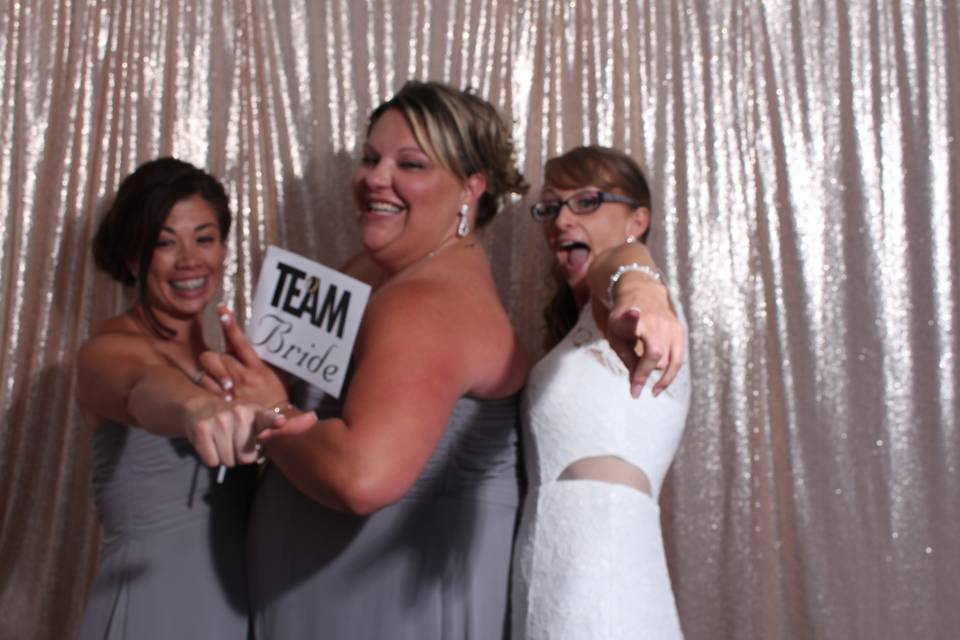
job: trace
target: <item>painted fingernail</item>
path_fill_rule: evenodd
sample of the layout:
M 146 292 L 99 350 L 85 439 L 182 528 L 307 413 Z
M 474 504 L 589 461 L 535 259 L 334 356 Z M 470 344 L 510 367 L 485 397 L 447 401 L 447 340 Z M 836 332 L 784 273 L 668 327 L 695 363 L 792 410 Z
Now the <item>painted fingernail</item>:
M 234 385 L 231 379 L 224 379 L 221 383 L 222 388 L 227 391 L 233 389 Z
M 225 325 L 229 325 L 231 321 L 230 315 L 227 313 L 222 313 L 219 317 L 220 322 Z
M 227 402 L 231 402 L 234 400 L 234 396 L 231 394 L 227 394 L 226 396 L 225 394 L 224 400 Z
M 631 396 L 634 398 L 638 398 L 641 392 L 642 388 L 642 384 L 632 384 L 631 387 Z

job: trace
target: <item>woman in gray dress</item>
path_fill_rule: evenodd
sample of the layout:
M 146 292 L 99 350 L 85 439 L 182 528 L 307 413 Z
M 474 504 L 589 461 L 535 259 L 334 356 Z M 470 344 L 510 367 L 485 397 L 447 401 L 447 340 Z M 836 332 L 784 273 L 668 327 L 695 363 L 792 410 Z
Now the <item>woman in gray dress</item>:
M 505 628 L 511 543 L 518 509 L 516 396 L 529 370 L 527 358 L 500 302 L 488 262 L 475 230 L 490 221 L 509 193 L 523 193 L 527 186 L 513 164 L 509 127 L 491 105 L 475 95 L 439 84 L 410 82 L 372 114 L 352 188 L 364 251 L 345 269 L 374 285 L 353 356 L 352 375 L 342 405 L 325 407 L 314 425 L 300 434 L 270 431 L 263 445 L 271 464 L 257 493 L 250 528 L 251 592 L 257 638 L 405 639 L 501 638 Z M 263 395 L 258 381 L 273 376 L 251 351 L 238 327 L 230 321 L 224 329 L 239 360 L 211 358 L 207 372 L 238 377 L 237 393 L 259 403 L 283 405 L 288 398 Z
M 254 469 L 232 469 L 219 485 L 213 480 L 217 469 L 255 461 L 254 423 L 258 407 L 221 397 L 222 386 L 202 375 L 197 357 L 205 350 L 200 317 L 219 286 L 224 261 L 224 241 L 232 219 L 226 195 L 218 180 L 190 164 L 167 157 L 145 163 L 123 181 L 94 239 L 95 264 L 116 280 L 135 289 L 135 301 L 127 311 L 102 323 L 77 355 L 77 394 L 92 435 L 94 491 L 104 533 L 98 572 L 91 588 L 79 637 L 83 639 L 124 638 L 152 639 L 219 638 L 232 640 L 247 637 L 248 615 L 244 557 L 244 535 Z

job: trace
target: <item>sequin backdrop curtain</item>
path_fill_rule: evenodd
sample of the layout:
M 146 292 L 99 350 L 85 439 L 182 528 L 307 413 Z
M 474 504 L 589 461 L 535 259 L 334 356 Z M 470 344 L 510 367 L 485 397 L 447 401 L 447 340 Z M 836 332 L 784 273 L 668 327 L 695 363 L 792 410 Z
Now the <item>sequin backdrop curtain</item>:
M 960 23 L 955 1 L 766 2 L 490 0 L 350 1 L 8 0 L 0 14 L 0 241 L 2 430 L 0 434 L 0 622 L 3 638 L 61 637 L 75 627 L 95 560 L 97 536 L 89 489 L 88 445 L 72 395 L 71 356 L 96 321 L 123 308 L 122 292 L 93 270 L 88 249 L 97 214 L 120 178 L 148 157 L 170 153 L 207 167 L 225 180 L 236 212 L 224 297 L 245 313 L 264 246 L 272 242 L 337 265 L 355 247 L 347 183 L 366 113 L 408 78 L 434 78 L 475 87 L 513 117 L 521 161 L 536 186 L 543 159 L 576 143 L 593 142 L 627 148 L 647 167 L 656 196 L 653 247 L 687 307 L 696 384 L 687 434 L 665 495 L 665 524 L 681 617 L 689 638 L 947 638 L 960 630 L 955 581 L 960 575 L 960 472 L 958 468 L 958 203 L 960 199 Z M 485 238 L 504 298 L 528 346 L 539 353 L 539 310 L 546 298 L 547 256 L 523 202 L 502 214 Z

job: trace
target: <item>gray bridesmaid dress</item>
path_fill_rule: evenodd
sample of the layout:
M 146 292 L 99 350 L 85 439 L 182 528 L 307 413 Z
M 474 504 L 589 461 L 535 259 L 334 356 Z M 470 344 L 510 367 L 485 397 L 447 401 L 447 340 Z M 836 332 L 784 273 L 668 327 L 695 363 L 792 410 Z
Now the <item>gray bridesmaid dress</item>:
M 307 638 L 366 640 L 414 640 L 501 639 L 505 633 L 511 546 L 518 512 L 517 425 L 517 397 L 490 401 L 463 397 L 458 402 L 439 445 L 406 497 L 366 518 L 324 508 L 300 494 L 276 468 L 268 469 L 258 490 L 252 511 L 249 544 L 251 595 L 256 640 Z
M 248 614 L 245 559 L 245 528 L 256 473 L 252 467 L 230 469 L 222 485 L 214 483 L 216 472 L 200 463 L 187 439 L 155 436 L 141 429 L 106 423 L 93 436 L 93 482 L 96 502 L 104 530 L 98 570 L 89 594 L 79 636 L 81 640 L 119 639 L 158 640 L 174 639 L 233 640 L 248 638 Z

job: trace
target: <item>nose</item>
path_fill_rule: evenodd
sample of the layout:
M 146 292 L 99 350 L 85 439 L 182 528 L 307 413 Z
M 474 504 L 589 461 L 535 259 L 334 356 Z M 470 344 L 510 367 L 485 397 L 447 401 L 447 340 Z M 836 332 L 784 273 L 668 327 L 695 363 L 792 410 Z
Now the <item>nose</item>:
M 552 220 L 554 226 L 559 229 L 566 228 L 572 225 L 577 220 L 577 215 L 572 211 L 567 203 L 563 203 L 560 209 L 553 221 Z
M 191 242 L 177 242 L 176 266 L 181 268 L 192 266 L 198 262 L 195 243 Z
M 364 176 L 364 183 L 370 188 L 382 187 L 390 184 L 390 173 L 388 168 L 384 159 L 381 159 L 375 164 L 367 166 L 367 170 Z
M 563 231 L 571 226 L 575 218 L 574 214 L 570 212 L 568 207 L 564 205 L 553 219 L 546 222 L 543 226 L 544 233 L 548 240 L 552 239 Z

